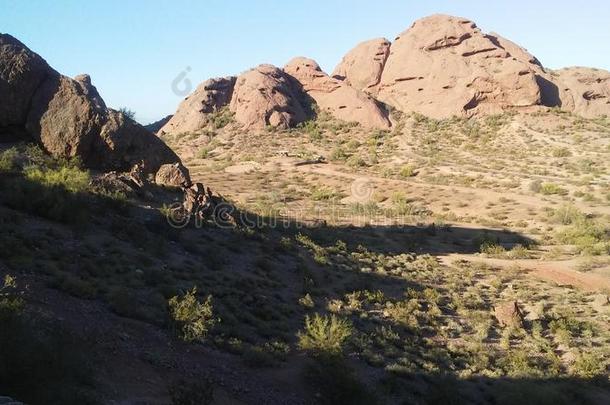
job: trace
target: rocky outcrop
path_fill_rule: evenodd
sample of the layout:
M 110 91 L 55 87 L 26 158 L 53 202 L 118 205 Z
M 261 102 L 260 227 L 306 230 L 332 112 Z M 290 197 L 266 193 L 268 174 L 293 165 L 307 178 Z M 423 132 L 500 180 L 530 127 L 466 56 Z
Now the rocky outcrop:
M 82 74 L 73 78 L 79 84 L 84 95 L 95 104 L 96 108 L 101 109 L 107 109 L 105 102 L 99 94 L 96 88 L 92 83 L 91 78 L 88 74 Z
M 542 107 L 557 107 L 589 117 L 604 114 L 610 115 L 608 72 L 583 68 L 548 72 L 536 57 L 517 44 L 494 33 L 484 33 L 469 19 L 445 15 L 434 15 L 417 21 L 392 43 L 384 37 L 362 42 L 346 54 L 330 76 L 323 72 L 314 60 L 296 57 L 281 70 L 271 65 L 262 65 L 245 73 L 238 78 L 212 79 L 204 83 L 182 103 L 175 116 L 161 130 L 168 133 L 194 132 L 208 124 L 208 114 L 229 103 L 241 128 L 289 127 L 313 115 L 311 105 L 315 104 L 338 119 L 359 123 L 366 128 L 387 128 L 391 126 L 386 111 L 388 106 L 404 112 L 416 112 L 435 118 L 468 117 L 500 113 L 511 108 L 528 111 Z
M 157 121 L 144 125 L 144 128 L 153 133 L 156 134 L 174 117 L 171 114 Z
M 557 70 L 552 72 L 551 79 L 557 87 L 556 91 L 559 97 L 561 108 L 578 114 L 590 118 L 602 115 L 610 115 L 610 72 L 599 69 L 579 67 L 574 67 Z
M 267 126 L 282 128 L 289 128 L 305 120 L 307 116 L 299 100 L 299 95 L 295 94 L 293 87 L 285 73 L 275 66 L 264 64 L 244 73 L 237 78 L 229 109 L 235 114 L 235 119 L 246 128 L 263 128 Z
M 223 78 L 215 78 L 207 80 L 199 85 L 195 91 L 182 102 L 173 116 L 166 124 L 161 127 L 159 133 L 172 133 L 170 134 L 193 132 L 203 128 L 207 123 L 209 113 L 215 112 L 225 106 L 229 105 L 232 97 L 236 79 L 235 77 L 227 77 Z
M 390 122 L 384 109 L 371 97 L 365 93 L 338 80 L 330 77 L 324 73 L 316 62 L 310 59 L 300 57 L 292 60 L 284 67 L 284 71 L 294 79 L 294 85 L 300 87 L 307 95 L 313 99 L 320 109 L 327 111 L 333 116 L 339 119 L 350 122 L 357 122 L 366 128 L 378 128 L 385 129 L 390 127 Z
M 379 38 L 360 43 L 345 55 L 340 63 L 335 69 L 331 75 L 338 80 L 344 80 L 346 84 L 360 90 L 366 91 L 378 85 L 386 62 L 390 52 L 390 41 L 384 38 Z
M 533 106 L 541 104 L 541 95 L 536 79 L 536 74 L 529 61 L 519 59 L 503 48 L 498 37 L 488 36 L 481 32 L 474 23 L 466 19 L 442 15 L 435 15 L 415 22 L 409 29 L 401 34 L 392 45 L 376 93 L 379 99 L 403 111 L 414 111 L 436 118 L 498 113 L 508 108 Z
M 66 158 L 79 157 L 87 167 L 104 170 L 127 170 L 139 163 L 147 173 L 155 173 L 162 164 L 179 162 L 177 155 L 159 139 L 122 113 L 107 108 L 88 75 L 79 75 L 74 80 L 55 71 L 39 56 L 10 35 L 0 34 L 0 140 L 11 134 L 17 134 L 36 140 L 53 156 Z

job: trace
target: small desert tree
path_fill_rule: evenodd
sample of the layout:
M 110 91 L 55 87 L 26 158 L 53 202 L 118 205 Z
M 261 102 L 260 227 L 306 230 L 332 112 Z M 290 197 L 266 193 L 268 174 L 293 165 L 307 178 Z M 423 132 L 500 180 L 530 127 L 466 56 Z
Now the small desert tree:
M 317 313 L 312 316 L 306 316 L 305 321 L 305 330 L 298 333 L 299 341 L 299 347 L 304 350 L 313 352 L 317 354 L 337 354 L 341 352 L 346 341 L 352 334 L 352 325 L 348 320 L 342 319 L 334 315 L 326 316 L 322 316 Z
M 209 294 L 203 302 L 199 302 L 197 298 L 197 288 L 195 286 L 183 296 L 175 296 L 169 300 L 169 309 L 174 328 L 179 337 L 187 342 L 203 339 L 216 322 L 213 316 L 212 298 Z

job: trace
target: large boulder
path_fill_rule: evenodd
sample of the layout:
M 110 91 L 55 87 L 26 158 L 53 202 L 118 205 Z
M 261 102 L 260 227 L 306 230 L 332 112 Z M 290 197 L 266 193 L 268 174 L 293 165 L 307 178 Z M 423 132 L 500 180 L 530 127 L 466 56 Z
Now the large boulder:
M 161 166 L 158 171 L 155 178 L 155 183 L 159 185 L 173 187 L 190 187 L 192 184 L 190 176 L 188 171 L 182 164 L 178 163 L 172 164 L 166 164 Z
M 42 145 L 52 156 L 72 158 L 78 156 L 85 162 L 91 153 L 91 146 L 95 137 L 99 134 L 100 128 L 104 120 L 104 110 L 99 109 L 93 101 L 84 94 L 79 83 L 65 76 L 56 74 L 49 75 L 31 98 L 31 105 L 25 127 L 30 135 Z
M 105 121 L 93 143 L 91 154 L 83 161 L 91 167 L 106 170 L 126 170 L 131 168 L 138 163 L 145 173 L 156 173 L 161 165 L 171 163 L 179 163 L 180 159 L 162 140 L 151 133 L 142 126 L 121 112 L 109 109 L 106 113 Z
M 65 158 L 79 157 L 88 168 L 107 170 L 128 170 L 136 164 L 142 165 L 144 172 L 155 173 L 162 164 L 180 162 L 178 156 L 158 138 L 122 113 L 107 108 L 88 75 L 79 75 L 74 80 L 55 71 L 39 56 L 10 35 L 0 34 L 0 140 L 4 139 L 6 134 L 18 133 L 37 141 L 53 156 Z
M 0 141 L 4 134 L 15 132 L 25 133 L 25 124 L 30 108 L 32 97 L 38 88 L 49 75 L 56 75 L 45 61 L 15 38 L 7 34 L 0 34 Z
M 324 73 L 316 62 L 310 59 L 301 57 L 291 60 L 284 68 L 285 72 L 295 79 L 294 83 L 302 89 L 323 110 L 327 111 L 336 118 L 350 122 L 359 122 L 363 127 L 385 129 L 390 127 L 390 122 L 387 116 L 387 112 L 369 95 L 348 85 L 342 81 L 331 77 Z
M 199 85 L 196 90 L 181 103 L 176 112 L 161 128 L 159 134 L 165 133 L 172 134 L 194 132 L 206 126 L 209 113 L 215 112 L 230 103 L 236 79 L 235 77 L 227 77 L 223 78 L 215 78 L 207 80 Z
M 553 71 L 551 75 L 551 79 L 557 87 L 561 108 L 589 118 L 602 115 L 610 115 L 610 72 L 599 69 L 580 67 L 573 67 Z
M 305 120 L 307 116 L 299 100 L 299 95 L 295 94 L 293 87 L 285 73 L 280 69 L 272 65 L 263 64 L 240 75 L 237 79 L 230 105 L 230 109 L 235 115 L 235 119 L 246 128 L 262 128 L 269 126 L 283 128 L 289 128 Z
M 384 38 L 379 38 L 367 41 L 359 44 L 345 55 L 342 60 L 332 73 L 333 78 L 346 81 L 345 83 L 360 90 L 366 91 L 378 85 L 387 59 L 389 55 L 391 42 Z
M 498 37 L 482 33 L 472 21 L 462 18 L 443 15 L 435 15 L 417 21 L 406 31 L 401 34 L 392 45 L 376 93 L 379 99 L 403 111 L 414 111 L 437 118 L 497 113 L 509 108 L 541 105 L 541 94 L 536 77 L 536 72 L 530 60 L 521 60 L 519 54 L 513 55 L 500 44 L 505 40 Z

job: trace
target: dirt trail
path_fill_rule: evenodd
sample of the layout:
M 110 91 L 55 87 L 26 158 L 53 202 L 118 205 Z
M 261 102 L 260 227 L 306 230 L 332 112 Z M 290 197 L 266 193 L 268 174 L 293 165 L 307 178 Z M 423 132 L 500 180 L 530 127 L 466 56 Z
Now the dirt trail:
M 407 185 L 411 187 L 444 190 L 455 190 L 492 199 L 508 198 L 516 200 L 523 204 L 528 204 L 534 206 L 541 206 L 545 203 L 540 198 L 507 191 L 484 190 L 468 187 L 456 185 L 444 185 L 424 183 L 411 180 L 405 180 L 385 178 L 371 174 L 359 173 L 348 173 L 337 169 L 332 164 L 320 165 L 313 165 L 296 167 L 287 165 L 284 163 L 285 169 L 290 170 L 289 167 L 294 171 L 319 174 L 346 178 L 351 180 L 362 179 L 375 183 L 381 183 L 397 185 Z M 598 213 L 599 214 L 610 214 L 610 206 L 604 206 L 592 208 L 584 205 L 579 202 L 575 202 L 574 205 L 581 209 Z
M 470 255 L 458 254 L 452 254 L 439 258 L 443 264 L 447 265 L 456 260 L 465 260 L 482 262 L 496 267 L 505 268 L 513 266 L 518 266 L 529 272 L 529 274 L 537 278 L 547 281 L 554 282 L 560 285 L 569 285 L 590 292 L 606 292 L 610 291 L 610 279 L 597 274 L 579 272 L 573 269 L 577 260 L 557 261 L 542 261 L 538 259 L 532 259 L 510 260 L 479 257 L 474 258 Z

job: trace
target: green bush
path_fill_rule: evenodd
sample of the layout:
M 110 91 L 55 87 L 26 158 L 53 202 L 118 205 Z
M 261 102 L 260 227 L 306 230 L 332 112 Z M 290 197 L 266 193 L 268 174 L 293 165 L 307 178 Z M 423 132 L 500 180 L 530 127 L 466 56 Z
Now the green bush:
M 406 164 L 401 167 L 398 173 L 400 177 L 404 178 L 408 178 L 413 177 L 416 175 L 416 171 L 414 167 L 410 164 Z
M 352 334 L 352 325 L 348 320 L 342 319 L 334 315 L 326 316 L 322 316 L 317 313 L 312 316 L 307 315 L 305 319 L 305 327 L 304 331 L 298 333 L 299 343 L 298 341 L 299 348 L 318 354 L 329 353 L 340 353 L 345 343 Z
M 568 225 L 582 222 L 587 218 L 578 208 L 571 204 L 564 204 L 559 208 L 553 211 L 552 216 L 553 221 L 564 225 Z
M 347 160 L 349 156 L 346 151 L 342 148 L 341 147 L 337 147 L 331 152 L 330 159 L 332 161 L 343 161 Z
M 193 286 L 193 289 L 189 291 L 183 296 L 174 296 L 168 301 L 170 314 L 174 328 L 180 338 L 186 341 L 192 341 L 204 339 L 209 331 L 214 325 L 216 321 L 213 317 L 212 297 L 208 295 L 203 303 L 197 300 L 197 288 Z
M 13 147 L 0 153 L 0 173 L 5 172 L 10 172 L 14 170 L 16 161 L 18 153 L 17 149 Z
M 0 393 L 10 396 L 31 404 L 72 405 L 98 404 L 93 395 L 93 379 L 90 349 L 81 339 L 65 331 L 59 324 L 33 312 L 29 312 L 17 292 L 16 284 L 12 278 L 6 277 L 0 289 Z
M 338 405 L 372 405 L 377 403 L 375 396 L 368 391 L 364 383 L 358 379 L 354 371 L 349 365 L 345 359 L 340 356 L 327 356 L 318 357 L 305 369 L 305 377 L 312 390 L 319 394 L 319 400 L 321 404 Z
M 544 195 L 565 195 L 569 192 L 567 190 L 554 183 L 542 183 L 540 187 L 540 191 L 539 192 Z
M 214 386 L 211 380 L 204 379 L 193 382 L 189 382 L 182 380 L 175 382 L 170 386 L 169 391 L 172 405 L 206 405 L 214 403 Z
M 604 375 L 606 371 L 607 363 L 603 358 L 603 356 L 592 354 L 594 353 L 581 353 L 576 359 L 572 367 L 571 373 L 576 376 L 589 379 Z
M 342 197 L 341 193 L 329 187 L 325 186 L 315 186 L 311 191 L 310 198 L 315 201 L 325 201 L 338 199 Z
M 367 165 L 366 161 L 361 157 L 357 155 L 353 155 L 346 160 L 346 164 L 350 167 L 355 168 L 366 167 Z
M 48 188 L 56 187 L 60 187 L 72 193 L 75 193 L 88 191 L 90 180 L 90 176 L 88 171 L 84 171 L 74 166 L 62 166 L 58 168 L 51 168 L 45 169 L 35 166 L 31 166 L 24 169 L 24 175 L 27 180 L 41 185 Z

